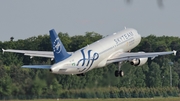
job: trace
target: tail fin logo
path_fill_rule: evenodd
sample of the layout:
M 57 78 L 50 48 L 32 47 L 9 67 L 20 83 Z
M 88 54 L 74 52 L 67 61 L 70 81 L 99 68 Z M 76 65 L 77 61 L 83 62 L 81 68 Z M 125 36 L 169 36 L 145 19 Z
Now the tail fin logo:
M 60 53 L 61 51 L 61 44 L 59 38 L 57 37 L 54 42 L 53 45 L 53 51 L 57 53 Z

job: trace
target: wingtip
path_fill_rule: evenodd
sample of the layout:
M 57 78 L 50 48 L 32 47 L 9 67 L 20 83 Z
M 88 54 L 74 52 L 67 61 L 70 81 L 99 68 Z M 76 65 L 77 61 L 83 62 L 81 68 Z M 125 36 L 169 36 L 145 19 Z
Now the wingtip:
M 177 51 L 173 50 L 174 55 L 176 56 Z
M 4 55 L 4 51 L 5 51 L 2 47 L 2 51 Z

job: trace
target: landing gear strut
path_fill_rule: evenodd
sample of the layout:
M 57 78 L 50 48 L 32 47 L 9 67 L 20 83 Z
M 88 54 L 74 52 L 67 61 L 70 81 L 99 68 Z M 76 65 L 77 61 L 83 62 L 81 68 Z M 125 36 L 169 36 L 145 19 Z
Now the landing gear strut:
M 115 76 L 118 77 L 118 76 L 123 77 L 124 75 L 124 73 L 121 69 L 120 71 L 122 62 L 119 62 L 118 65 L 119 69 L 115 71 Z

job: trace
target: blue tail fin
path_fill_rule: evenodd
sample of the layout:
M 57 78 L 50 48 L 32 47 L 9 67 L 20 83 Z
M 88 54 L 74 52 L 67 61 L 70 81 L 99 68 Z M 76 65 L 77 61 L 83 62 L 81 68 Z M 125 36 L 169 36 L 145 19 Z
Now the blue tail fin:
M 69 54 L 68 54 L 60 39 L 59 38 L 54 29 L 53 29 L 49 31 L 52 45 L 54 55 L 55 61 L 56 63 L 65 59 L 69 57 L 71 55 Z

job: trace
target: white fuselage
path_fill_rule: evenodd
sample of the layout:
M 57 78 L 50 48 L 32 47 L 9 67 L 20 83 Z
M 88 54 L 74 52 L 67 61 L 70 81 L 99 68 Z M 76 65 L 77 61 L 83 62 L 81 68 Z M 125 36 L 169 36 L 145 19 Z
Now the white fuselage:
M 114 33 L 93 43 L 76 51 L 68 58 L 62 61 L 55 64 L 51 67 L 53 73 L 60 74 L 77 74 L 84 73 L 94 68 L 98 68 L 103 67 L 107 65 L 107 60 L 112 56 L 119 52 L 125 52 L 129 51 L 135 47 L 139 44 L 141 40 L 141 36 L 139 35 L 135 29 L 133 29 L 129 28 L 116 33 Z M 69 66 L 70 68 L 71 66 L 71 70 L 68 70 Z M 82 70 L 78 69 L 80 68 L 83 68 Z M 74 67 L 74 69 L 72 69 L 73 65 Z M 77 68 L 78 66 L 79 68 Z

